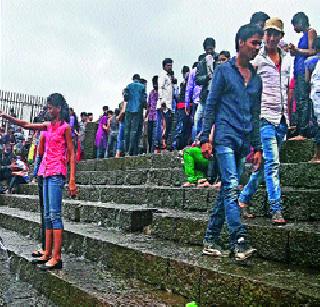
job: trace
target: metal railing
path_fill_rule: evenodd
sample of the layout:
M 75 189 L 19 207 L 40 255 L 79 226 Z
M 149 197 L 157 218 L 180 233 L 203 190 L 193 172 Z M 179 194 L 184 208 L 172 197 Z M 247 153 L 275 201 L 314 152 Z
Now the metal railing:
M 36 95 L 32 95 L 12 92 L 8 91 L 0 90 L 0 110 L 6 113 L 10 114 L 10 110 L 13 109 L 14 113 L 17 118 L 22 119 L 33 122 L 35 115 L 36 117 L 46 103 L 47 99 Z M 3 125 L 3 119 L 2 122 Z

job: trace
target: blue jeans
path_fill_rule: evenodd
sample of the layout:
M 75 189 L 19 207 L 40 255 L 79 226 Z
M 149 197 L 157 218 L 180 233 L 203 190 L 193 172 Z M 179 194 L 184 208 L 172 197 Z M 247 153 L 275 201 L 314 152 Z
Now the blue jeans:
M 65 178 L 61 174 L 57 176 L 51 176 L 43 178 L 43 194 L 44 216 L 46 229 L 63 229 L 61 214 L 62 199 L 63 189 L 65 182 Z
M 261 121 L 260 132 L 263 152 L 264 166 L 264 176 L 266 183 L 268 197 L 271 213 L 274 213 L 282 210 L 281 201 L 280 174 L 280 160 L 279 155 L 281 147 L 288 129 L 287 125 L 283 122 L 276 126 L 263 119 Z M 261 169 L 251 175 L 248 183 L 245 187 L 240 196 L 239 200 L 245 203 L 249 203 L 251 198 L 257 191 L 259 183 L 259 177 L 261 177 L 262 170 Z
M 246 229 L 242 224 L 240 218 L 240 209 L 238 203 L 238 193 L 239 179 L 243 170 L 245 160 L 241 152 L 237 152 L 231 148 L 221 145 L 217 145 L 215 149 L 221 176 L 221 189 L 217 197 L 215 205 L 211 212 L 208 223 L 207 229 L 204 240 L 209 243 L 217 242 L 220 238 L 221 229 L 226 219 L 229 232 L 230 240 L 230 249 L 233 250 L 235 246 L 237 239 L 242 236 L 246 237 Z
M 102 147 L 97 147 L 97 158 L 106 158 L 107 156 L 107 148 L 105 148 L 101 146 Z
M 251 174 L 248 182 L 241 192 L 239 197 L 239 201 L 246 204 L 249 204 L 253 195 L 257 192 L 258 188 L 261 183 L 263 179 L 263 173 L 261 169 L 260 167 L 260 169 L 256 171 Z
M 199 133 L 202 131 L 202 126 L 203 118 L 204 114 L 205 104 L 199 102 L 197 109 L 194 116 L 194 122 L 192 132 L 192 140 L 194 141 Z
M 125 117 L 125 149 L 127 153 L 131 156 L 135 156 L 138 155 L 139 141 L 139 137 L 141 121 L 142 120 L 141 115 L 139 112 L 126 112 Z
M 148 120 L 148 151 L 149 153 L 153 153 L 154 149 L 154 142 L 156 131 L 156 121 Z
M 282 210 L 281 201 L 280 174 L 280 160 L 279 155 L 281 146 L 284 140 L 287 133 L 288 128 L 285 123 L 281 123 L 277 127 L 271 124 L 265 120 L 262 120 L 260 129 L 261 133 L 261 138 L 263 151 L 264 165 L 264 173 L 266 184 L 268 196 L 268 200 L 270 207 L 272 213 Z
M 117 139 L 117 151 L 122 152 L 124 152 L 125 145 L 124 144 L 124 139 L 125 125 L 125 121 L 123 121 L 119 123 L 119 131 Z
M 188 141 L 188 137 L 187 133 L 188 133 L 187 129 L 187 125 L 188 117 L 186 114 L 184 109 L 177 109 L 175 115 L 176 113 L 176 130 L 173 147 L 175 149 L 180 150 L 186 147 Z
M 162 148 L 162 142 L 163 126 L 163 122 L 162 124 L 163 119 L 165 120 L 166 124 L 166 132 L 164 136 L 167 145 L 168 138 L 172 137 L 171 133 L 172 123 L 172 118 L 173 114 L 170 109 L 165 113 L 158 109 L 157 111 L 156 130 L 154 136 L 154 147 L 157 148 Z

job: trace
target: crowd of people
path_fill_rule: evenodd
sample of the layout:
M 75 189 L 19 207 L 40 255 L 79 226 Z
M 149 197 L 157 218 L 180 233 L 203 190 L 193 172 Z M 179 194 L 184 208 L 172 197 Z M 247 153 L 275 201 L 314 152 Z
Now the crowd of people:
M 303 34 L 297 46 L 285 43 L 284 25 L 281 19 L 269 16 L 263 12 L 256 12 L 252 16 L 249 23 L 240 27 L 235 36 L 236 56 L 231 58 L 229 51 L 216 52 L 216 42 L 212 37 L 205 38 L 203 44 L 204 52 L 190 68 L 184 65 L 181 72 L 183 79 L 179 86 L 173 70 L 173 61 L 170 57 L 163 60 L 160 74 L 152 78 L 152 89 L 147 96 L 146 89 L 147 82 L 137 74 L 133 74 L 133 81 L 123 91 L 123 100 L 114 112 L 104 105 L 102 115 L 99 119 L 96 137 L 97 158 L 135 156 L 141 153 L 158 153 L 169 150 L 183 150 L 184 165 L 187 181 L 184 186 L 207 187 L 220 180 L 221 186 L 217 185 L 218 195 L 210 215 L 204 241 L 203 253 L 212 256 L 221 256 L 220 233 L 225 220 L 229 229 L 231 255 L 240 261 L 251 257 L 256 250 L 250 247 L 247 233 L 240 217 L 241 210 L 246 213 L 252 197 L 257 190 L 262 176 L 265 180 L 272 223 L 277 226 L 287 223 L 282 215 L 279 152 L 285 138 L 299 141 L 305 138 L 315 138 L 316 148 L 312 162 L 320 162 L 320 40 L 315 29 L 310 28 L 308 17 L 302 12 L 295 14 L 291 22 L 295 31 Z M 75 174 L 75 162 L 83 157 L 83 144 L 87 122 L 92 120 L 92 115 L 82 112 L 79 121 L 73 109 L 68 107 L 62 94 L 51 94 L 41 116 L 33 124 L 18 119 L 13 115 L 1 114 L 13 125 L 36 131 L 33 136 L 35 166 L 34 175 L 38 177 L 39 192 L 44 231 L 42 250 L 34 252 L 35 261 L 44 270 L 62 268 L 61 252 L 62 232 L 63 227 L 61 217 L 62 190 L 66 177 L 66 164 L 70 162 L 69 188 L 71 196 L 76 195 Z M 239 180 L 246 161 L 251 161 L 253 171 L 246 186 L 240 189 Z M 11 129 L 3 138 L 2 146 L 15 148 L 11 142 L 12 135 L 21 133 L 21 128 Z M 21 168 L 21 160 L 15 161 L 11 176 L 23 176 L 26 169 Z M 291 56 L 295 60 L 291 66 Z
M 295 32 L 302 34 L 297 46 L 285 41 L 284 24 L 280 18 L 270 16 L 263 12 L 257 12 L 252 15 L 249 24 L 241 27 L 235 37 L 236 56 L 231 58 L 229 51 L 216 52 L 216 40 L 210 36 L 204 39 L 203 46 L 204 52 L 192 66 L 183 66 L 181 72 L 183 81 L 178 85 L 173 69 L 173 60 L 169 57 L 162 60 L 162 72 L 152 78 L 152 89 L 148 95 L 145 90 L 147 82 L 136 73 L 133 77 L 133 82 L 123 90 L 123 101 L 115 113 L 104 107 L 96 137 L 97 157 L 120 157 L 125 155 L 134 156 L 140 153 L 158 153 L 168 150 L 183 150 L 185 172 L 187 179 L 185 187 L 196 186 L 207 187 L 214 183 L 221 181 L 220 195 L 210 217 L 204 243 L 204 254 L 221 255 L 218 244 L 221 227 L 226 219 L 229 228 L 231 249 L 237 259 L 249 258 L 254 250 L 248 247 L 245 229 L 240 220 L 240 208 L 246 217 L 253 217 L 248 208 L 252 197 L 256 192 L 262 179 L 265 180 L 270 208 L 272 223 L 277 226 L 287 224 L 282 213 L 279 171 L 279 151 L 284 140 L 302 140 L 306 138 L 314 138 L 316 143 L 314 156 L 311 162 L 320 162 L 320 40 L 315 29 L 310 27 L 308 16 L 303 12 L 299 12 L 293 16 L 291 23 Z M 245 160 L 253 164 L 253 171 L 248 182 L 239 195 L 239 181 Z M 109 151 L 109 140 L 112 134 L 113 146 Z M 209 141 L 209 135 L 213 141 Z

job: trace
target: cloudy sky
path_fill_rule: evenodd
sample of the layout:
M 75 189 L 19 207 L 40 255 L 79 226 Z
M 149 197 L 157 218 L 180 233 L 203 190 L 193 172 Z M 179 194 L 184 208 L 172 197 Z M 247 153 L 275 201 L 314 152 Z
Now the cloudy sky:
M 303 11 L 309 16 L 310 24 L 320 32 L 320 0 L 295 1 L 285 0 L 268 1 L 202 0 L 0 0 L 1 6 L 0 42 L 1 56 L 1 89 L 43 96 L 53 92 L 62 92 L 70 105 L 75 107 L 76 111 L 93 111 L 96 118 L 103 105 L 108 105 L 113 108 L 121 102 L 121 91 L 131 80 L 133 74 L 138 73 L 149 81 L 149 91 L 152 76 L 159 73 L 161 69 L 161 62 L 164 57 L 174 58 L 174 71 L 179 74 L 183 65 L 191 65 L 202 51 L 202 43 L 205 37 L 212 36 L 217 40 L 217 51 L 224 49 L 234 52 L 234 36 L 240 25 L 247 23 L 252 13 L 261 9 L 272 16 L 279 16 L 285 22 L 286 41 L 296 43 L 298 38 L 290 24 L 291 17 L 298 11 Z

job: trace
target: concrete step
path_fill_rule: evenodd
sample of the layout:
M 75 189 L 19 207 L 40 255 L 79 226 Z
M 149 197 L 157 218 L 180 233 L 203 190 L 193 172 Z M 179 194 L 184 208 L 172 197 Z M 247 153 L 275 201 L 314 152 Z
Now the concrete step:
M 151 225 L 152 221 L 152 211 L 155 209 L 149 208 L 145 205 L 132 205 L 108 203 L 98 203 L 86 201 L 67 199 L 63 200 L 62 213 L 64 218 L 71 221 L 80 222 L 89 222 L 98 224 L 102 226 L 119 229 L 123 231 L 142 231 L 145 226 Z M 37 195 L 6 195 L 2 194 L 0 197 L 0 206 L 5 206 L 13 208 L 18 208 L 22 210 L 33 212 L 39 212 L 39 200 Z
M 142 168 L 131 170 L 105 171 L 78 171 L 76 178 L 78 184 L 87 185 L 101 185 L 105 184 L 110 185 L 137 185 L 148 184 L 162 186 L 175 186 L 180 187 L 186 180 L 182 164 L 180 167 L 174 168 L 152 168 L 148 169 Z M 299 163 L 281 163 L 280 172 L 281 185 L 288 187 L 311 188 L 317 188 L 319 183 L 320 171 L 320 164 L 303 162 Z M 250 173 L 251 166 L 247 165 L 244 184 L 247 183 Z
M 250 220 L 244 220 L 244 224 L 246 225 L 251 243 L 258 251 L 259 257 L 292 264 L 313 267 L 320 270 L 320 223 L 308 223 L 304 222 L 294 223 L 289 223 L 285 226 L 279 227 L 272 226 L 270 219 L 262 218 L 257 218 Z M 151 230 L 151 234 L 159 238 L 167 240 L 172 240 L 179 243 L 195 245 L 202 245 L 203 239 L 207 226 L 209 214 L 205 213 L 186 212 L 173 210 L 163 210 L 163 212 L 154 213 L 153 222 Z M 226 250 L 228 247 L 228 233 L 225 227 L 222 233 L 222 245 Z
M 280 161 L 284 163 L 291 163 L 306 162 L 310 161 L 314 153 L 314 144 L 313 140 L 311 140 L 305 139 L 307 140 L 297 141 L 286 141 L 283 145 L 280 154 Z
M 31 307 L 38 306 L 55 307 L 59 307 L 46 297 L 42 295 L 32 286 L 30 282 L 25 282 L 21 280 L 19 274 L 14 273 L 10 271 L 9 262 L 10 260 L 1 259 L 1 249 L 0 252 L 0 306 L 21 307 Z M 3 230 L 0 230 L 1 235 Z
M 320 291 L 319 275 L 317 271 L 310 271 L 300 268 L 270 261 L 255 259 L 246 266 L 240 266 L 227 257 L 216 259 L 202 256 L 200 247 L 194 246 L 186 246 L 168 241 L 155 239 L 144 235 L 130 234 L 123 235 L 118 232 L 113 232 L 88 224 L 65 222 L 64 245 L 65 252 L 71 252 L 78 256 L 84 256 L 87 260 L 98 261 L 107 267 L 128 274 L 133 277 L 156 286 L 170 290 L 189 299 L 196 300 L 202 306 L 210 306 L 214 304 L 225 305 L 236 303 L 242 305 L 297 305 L 304 304 L 315 305 L 320 304 Z M 39 223 L 37 213 L 24 212 L 14 208 L 0 208 L 0 226 L 10 230 L 17 231 L 23 235 L 28 235 L 33 238 L 37 238 Z
M 64 269 L 53 273 L 49 272 L 44 273 L 38 270 L 31 262 L 31 254 L 37 243 L 37 242 L 18 233 L 1 228 L 0 232 L 5 244 L 9 251 L 10 255 L 10 269 L 20 278 L 32 285 L 48 297 L 59 306 L 168 306 L 180 306 L 186 303 L 184 298 L 155 288 L 147 284 L 124 275 L 109 270 L 101 263 L 97 263 L 81 257 L 80 258 L 70 254 L 63 254 Z
M 112 171 L 78 171 L 76 175 L 76 180 L 77 184 L 86 185 L 101 185 L 105 184 L 110 185 L 141 185 L 148 184 L 162 186 L 176 186 L 180 187 L 185 181 L 184 171 L 182 167 L 178 168 L 156 168 L 144 169 Z
M 129 170 L 133 170 L 139 168 L 149 169 L 150 168 L 173 168 L 181 166 L 181 160 L 178 152 L 169 152 L 162 154 L 154 154 L 142 155 L 134 157 L 113 158 L 103 159 L 89 159 L 81 161 L 77 164 L 77 171 L 108 171 Z
M 109 203 L 110 202 L 121 204 L 148 204 L 149 207 L 179 209 L 188 211 L 206 211 L 212 208 L 214 203 L 217 191 L 213 189 L 187 188 L 163 187 L 148 185 L 133 185 L 129 186 L 121 185 L 79 185 L 79 193 L 78 198 L 85 201 Z M 284 214 L 287 219 L 301 221 L 320 220 L 320 208 L 319 204 L 320 194 L 320 189 L 300 189 L 292 187 L 285 187 L 282 189 Z M 258 216 L 264 216 L 268 208 L 265 188 L 260 188 L 253 199 L 253 203 L 256 204 L 251 210 Z M 19 193 L 30 195 L 38 194 L 37 185 L 32 184 L 21 185 Z
M 102 159 L 89 159 L 81 161 L 77 166 L 77 171 L 109 171 L 124 170 L 142 168 L 173 168 L 181 166 L 181 155 L 176 151 L 159 154 L 152 154 L 142 155 L 135 157 L 114 158 Z M 308 162 L 312 158 L 314 145 L 312 140 L 306 140 L 302 141 L 286 141 L 283 146 L 280 155 L 281 162 L 286 163 Z

